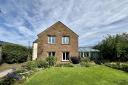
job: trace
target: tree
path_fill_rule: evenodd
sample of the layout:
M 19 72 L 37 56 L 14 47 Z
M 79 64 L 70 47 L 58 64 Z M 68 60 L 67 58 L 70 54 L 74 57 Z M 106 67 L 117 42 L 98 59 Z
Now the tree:
M 28 53 L 28 49 L 25 47 L 20 45 L 12 44 L 5 44 L 1 47 L 3 48 L 3 52 L 2 50 L 3 54 L 2 52 L 3 56 L 2 55 L 4 62 L 9 63 L 19 63 L 26 62 L 27 61 Z
M 104 60 L 115 61 L 128 61 L 128 34 L 126 33 L 122 33 L 124 34 L 118 34 L 113 36 L 109 35 L 110 36 L 106 37 L 107 38 L 102 41 L 102 42 L 95 46 L 95 48 L 99 49 Z

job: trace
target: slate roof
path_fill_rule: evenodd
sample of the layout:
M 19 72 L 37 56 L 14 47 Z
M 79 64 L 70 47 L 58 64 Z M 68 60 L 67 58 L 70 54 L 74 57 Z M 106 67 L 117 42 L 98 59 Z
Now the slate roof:
M 38 39 L 37 39 L 32 43 L 37 43 Z

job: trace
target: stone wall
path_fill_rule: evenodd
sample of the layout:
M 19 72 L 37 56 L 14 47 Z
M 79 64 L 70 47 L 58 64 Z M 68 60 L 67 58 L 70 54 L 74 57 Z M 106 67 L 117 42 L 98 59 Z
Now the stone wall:
M 50 52 L 54 51 L 55 53 L 55 57 L 57 57 L 57 63 L 59 63 L 63 62 L 62 59 L 62 54 L 63 52 L 67 52 L 67 50 L 70 54 L 70 56 L 74 56 L 78 57 L 78 35 L 76 34 L 66 26 L 60 22 L 58 22 L 56 23 L 44 31 L 38 35 L 38 42 L 37 40 L 38 46 L 38 52 L 37 54 L 38 58 L 46 59 L 44 58 L 48 57 L 48 52 Z M 49 35 L 53 35 L 56 36 L 56 43 L 54 44 L 48 44 L 48 37 Z M 62 44 L 62 37 L 65 36 L 69 36 L 70 40 L 70 43 L 68 44 Z

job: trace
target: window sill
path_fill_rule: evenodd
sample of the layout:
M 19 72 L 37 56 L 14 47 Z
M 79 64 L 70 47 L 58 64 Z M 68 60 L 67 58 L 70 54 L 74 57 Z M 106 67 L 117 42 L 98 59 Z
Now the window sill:
M 52 43 L 47 43 L 50 45 L 55 45 L 57 43 L 50 44 Z
M 68 62 L 70 60 L 62 60 L 62 62 Z
M 69 44 L 61 44 L 64 45 L 71 45 Z

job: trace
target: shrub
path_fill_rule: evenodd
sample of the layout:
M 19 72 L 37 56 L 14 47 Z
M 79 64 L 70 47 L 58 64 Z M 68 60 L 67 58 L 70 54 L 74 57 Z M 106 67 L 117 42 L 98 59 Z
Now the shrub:
M 31 51 L 30 50 L 23 46 L 12 44 L 5 44 L 7 45 L 3 45 L 2 48 L 3 49 L 2 54 L 4 55 L 2 55 L 4 62 L 12 64 L 13 63 L 19 63 L 26 62 L 29 54 L 31 54 L 27 51 Z
M 47 62 L 44 60 L 38 60 L 36 61 L 37 63 L 37 67 L 40 68 L 48 68 L 49 67 L 48 62 Z
M 21 77 L 20 81 L 17 82 L 22 82 L 23 81 L 29 77 L 33 74 L 34 74 L 34 72 L 38 71 L 36 70 L 32 71 L 34 70 L 30 70 L 22 68 L 20 69 L 15 71 L 15 73 L 17 73 L 20 77 L 21 75 Z
M 80 59 L 77 57 L 70 57 L 71 62 L 74 64 L 79 64 L 80 63 Z
M 63 64 L 57 64 L 56 67 L 75 67 L 70 63 L 65 63 Z
M 15 80 L 16 79 L 6 77 L 0 80 L 0 85 L 10 85 L 14 84 Z
M 56 58 L 54 56 L 50 56 L 46 58 L 46 62 L 47 61 L 49 66 L 54 66 L 56 63 Z
M 90 62 L 90 59 L 87 57 L 83 58 L 81 58 L 81 62 Z
M 92 65 L 88 62 L 82 62 L 84 61 L 80 62 L 80 65 L 83 67 L 90 67 Z
M 27 61 L 29 62 L 25 63 L 25 65 L 23 65 L 24 68 L 28 70 L 35 70 L 33 69 L 37 68 L 37 64 L 36 61 Z
M 94 60 L 95 63 L 100 65 L 105 62 L 98 60 Z
M 12 73 L 10 73 L 5 76 L 1 81 L 0 79 L 0 85 L 13 85 L 14 84 L 16 80 L 21 80 L 23 78 L 21 76 L 14 72 Z
M 128 61 L 128 33 L 121 33 L 123 34 L 109 35 L 108 34 L 108 38 L 107 36 L 104 40 L 94 47 L 99 50 L 100 50 L 100 52 L 101 56 L 99 57 L 102 57 L 103 60 L 109 60 L 110 62 L 114 61 L 115 63 L 115 61 L 124 62 Z
M 90 67 L 91 66 L 90 61 L 90 59 L 86 57 L 87 58 L 82 58 L 80 64 L 82 67 Z
M 119 63 L 106 63 L 103 65 L 105 65 L 112 68 L 120 70 L 127 72 L 128 72 L 128 64 L 126 63 L 121 63 L 123 64 Z
M 22 78 L 20 75 L 15 72 L 7 74 L 7 77 L 10 78 L 17 80 L 21 80 Z
M 128 72 L 128 64 L 122 64 L 120 68 L 120 70 L 122 70 Z

